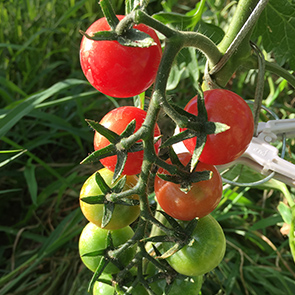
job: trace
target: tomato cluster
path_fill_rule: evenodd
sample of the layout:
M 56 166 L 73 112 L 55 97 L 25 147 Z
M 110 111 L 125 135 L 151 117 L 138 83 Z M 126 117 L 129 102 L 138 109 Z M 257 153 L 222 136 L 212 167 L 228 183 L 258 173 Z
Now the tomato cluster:
M 127 290 L 132 290 L 132 294 L 148 294 L 145 288 L 150 288 L 154 294 L 163 294 L 168 285 L 170 294 L 198 294 L 202 284 L 203 275 L 216 267 L 225 255 L 225 236 L 219 224 L 210 214 L 218 205 L 222 197 L 222 179 L 215 166 L 233 161 L 244 152 L 251 140 L 254 128 L 252 112 L 244 100 L 236 94 L 228 90 L 216 89 L 204 91 L 204 104 L 206 111 L 206 121 L 202 121 L 201 130 L 208 123 L 223 123 L 227 131 L 206 133 L 206 140 L 196 164 L 192 164 L 198 142 L 198 133 L 193 124 L 179 130 L 184 134 L 191 129 L 192 136 L 182 139 L 189 152 L 184 152 L 177 155 L 171 151 L 169 160 L 164 161 L 158 156 L 161 143 L 161 133 L 157 123 L 148 121 L 148 113 L 140 108 L 129 106 L 118 107 L 105 115 L 100 122 L 90 125 L 95 129 L 94 140 L 94 151 L 87 159 L 98 159 L 104 167 L 93 174 L 85 181 L 80 193 L 80 206 L 84 215 L 89 222 L 82 231 L 79 242 L 79 249 L 82 261 L 89 270 L 100 274 L 100 281 L 96 281 L 93 287 L 93 294 L 126 294 Z M 150 87 L 155 80 L 162 55 L 160 42 L 154 30 L 144 25 L 137 25 L 132 27 L 150 35 L 156 44 L 145 48 L 123 46 L 115 40 L 95 41 L 84 36 L 81 43 L 80 58 L 82 70 L 90 83 L 102 93 L 115 97 L 128 97 L 138 95 Z M 154 180 L 155 202 L 159 212 L 163 212 L 163 218 L 158 219 L 162 225 L 159 236 L 152 236 L 155 223 L 150 231 L 147 212 L 147 182 L 144 190 L 138 188 L 143 179 L 149 179 L 153 163 L 159 167 Z M 193 97 L 180 114 L 188 118 L 187 122 L 197 122 L 199 107 L 198 97 Z M 138 284 L 134 286 L 132 281 L 120 278 L 120 285 L 114 278 L 124 272 L 129 277 L 136 277 L 138 257 L 142 257 L 139 272 L 149 287 Z M 92 35 L 97 32 L 111 30 L 105 17 L 92 24 L 85 33 Z M 146 237 L 141 234 L 149 230 L 152 240 L 160 241 L 160 247 L 152 249 L 147 243 L 144 251 L 141 246 Z M 136 220 L 144 224 L 144 230 L 138 231 Z M 150 162 L 149 171 L 143 169 L 143 161 Z M 175 246 L 179 247 L 174 252 L 167 255 Z M 125 16 L 117 16 L 119 21 Z M 146 259 L 149 254 L 151 259 Z

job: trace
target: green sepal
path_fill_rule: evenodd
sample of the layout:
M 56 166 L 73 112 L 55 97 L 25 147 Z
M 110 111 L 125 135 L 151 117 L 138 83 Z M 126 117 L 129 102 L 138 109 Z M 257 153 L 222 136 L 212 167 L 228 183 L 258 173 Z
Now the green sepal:
M 96 171 L 95 176 L 95 180 L 100 189 L 104 195 L 106 195 L 111 192 L 111 189 L 107 184 L 103 178 L 98 171 L 97 173 Z
M 107 265 L 108 265 L 109 261 L 108 261 L 103 257 L 101 257 L 100 261 L 97 268 L 94 273 L 88 286 L 88 292 L 92 292 L 91 291 L 93 288 L 94 284 L 99 277 L 103 272 Z
M 216 134 L 221 133 L 230 129 L 230 126 L 226 125 L 225 123 L 215 122 L 214 122 L 209 121 L 204 123 L 204 129 L 205 129 L 207 134 Z
M 118 143 L 121 139 L 120 135 L 119 135 L 116 133 L 105 127 L 99 123 L 93 120 L 86 119 L 86 122 L 95 130 L 102 135 L 107 138 L 109 142 L 114 144 Z
M 118 36 L 117 40 L 121 45 L 131 47 L 137 47 L 144 48 L 154 46 L 158 44 L 147 34 L 141 31 L 140 31 L 133 28 L 128 30 L 122 35 Z
M 164 216 L 167 221 L 175 231 L 176 233 L 179 232 L 183 232 L 183 229 L 181 225 L 172 217 L 165 212 L 163 211 L 157 211 L 160 213 Z
M 173 148 L 170 145 L 169 152 L 169 157 L 171 161 L 172 164 L 177 166 L 181 168 L 185 168 L 185 167 L 181 162 L 178 157 Z
M 170 237 L 166 235 L 160 235 L 158 236 L 148 237 L 141 240 L 141 241 L 148 242 L 155 242 L 153 243 L 162 242 L 171 242 L 171 237 Z
M 109 25 L 112 30 L 115 30 L 116 27 L 119 22 L 119 20 L 116 15 L 111 3 L 109 0 L 100 0 L 100 5 L 104 15 L 106 18 Z
M 165 259 L 171 256 L 177 252 L 178 251 L 182 249 L 185 245 L 185 244 L 184 244 L 177 243 L 169 249 L 164 253 L 160 256 L 155 258 Z
M 190 167 L 190 171 L 192 172 L 195 168 L 198 162 L 200 156 L 203 150 L 207 139 L 207 135 L 205 134 L 201 134 L 197 137 L 196 144 L 192 157 Z
M 116 204 L 127 206 L 138 206 L 140 204 L 139 200 L 126 198 L 120 198 L 115 201 L 113 202 Z
M 112 188 L 112 192 L 117 193 L 121 192 L 123 189 L 126 183 L 127 178 L 125 174 Z
M 115 206 L 116 205 L 112 202 L 108 202 L 104 204 L 103 211 L 103 216 L 101 226 L 101 228 L 105 228 L 109 223 L 111 220 Z
M 122 132 L 121 137 L 121 138 L 128 137 L 134 133 L 136 126 L 136 121 L 134 118 L 126 127 L 124 131 Z
M 187 129 L 183 131 L 175 135 L 174 135 L 165 141 L 161 146 L 161 148 L 169 147 L 170 146 L 177 143 L 182 141 L 186 139 L 192 138 L 196 136 L 196 131 L 192 131 L 192 130 Z M 200 134 L 199 132 L 198 135 Z
M 107 157 L 116 155 L 116 148 L 114 144 L 109 144 L 109 145 L 101 149 L 97 150 L 93 152 L 88 156 L 79 163 L 81 164 L 93 163 L 97 162 L 102 159 Z
M 90 257 L 103 256 L 105 253 L 106 249 L 103 249 L 99 250 L 83 254 L 83 255 L 80 256 L 82 257 Z
M 188 181 L 192 183 L 196 183 L 201 181 L 205 181 L 211 179 L 213 174 L 212 171 L 206 170 L 204 171 L 199 171 L 193 172 L 193 173 L 189 175 L 189 177 Z
M 81 30 L 79 32 L 88 39 L 95 41 L 113 41 L 117 40 L 118 36 L 116 32 L 114 31 L 101 31 L 93 33 L 90 35 L 85 32 Z
M 119 178 L 122 173 L 124 169 L 125 163 L 126 163 L 128 154 L 127 151 L 123 150 L 125 151 L 117 151 L 117 160 L 113 176 L 113 180 L 112 181 L 113 183 Z
M 100 195 L 96 196 L 90 196 L 82 198 L 80 200 L 88 204 L 93 204 L 91 205 L 98 204 L 104 204 L 106 200 L 105 197 L 105 195 Z
M 177 184 L 181 184 L 182 182 L 183 181 L 181 176 L 175 175 L 171 175 L 158 173 L 157 176 L 163 180 L 166 181 L 171 182 Z

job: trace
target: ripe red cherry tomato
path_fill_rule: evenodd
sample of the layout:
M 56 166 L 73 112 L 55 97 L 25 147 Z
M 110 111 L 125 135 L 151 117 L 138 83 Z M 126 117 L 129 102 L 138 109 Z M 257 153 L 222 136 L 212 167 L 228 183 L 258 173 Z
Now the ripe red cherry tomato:
M 180 184 L 176 184 L 171 182 L 166 181 L 156 176 L 154 188 L 155 188 L 156 199 L 161 207 L 166 213 L 175 218 L 181 220 L 191 220 L 197 217 L 201 218 L 210 213 L 216 208 L 219 203 L 222 196 L 222 181 L 219 173 L 216 168 L 212 165 L 199 162 L 195 171 L 201 171 L 208 170 L 213 172 L 212 178 L 208 180 L 192 183 L 191 189 L 187 192 L 180 191 Z M 185 166 L 189 163 L 191 156 L 189 153 L 178 154 L 179 159 Z M 169 173 L 161 168 L 160 167 L 158 173 L 167 174 Z M 167 162 L 172 163 L 169 159 Z
M 220 89 L 216 89 L 212 90 L 204 91 L 205 104 L 208 116 L 208 121 L 219 122 L 227 124 L 230 128 L 226 131 L 218 134 L 211 134 L 207 136 L 207 140 L 200 158 L 200 162 L 216 165 L 226 164 L 233 161 L 243 154 L 247 148 L 253 136 L 254 126 L 253 116 L 251 110 L 245 101 L 238 95 L 228 90 Z M 198 115 L 197 104 L 197 96 L 188 102 L 185 108 L 186 111 L 195 115 Z M 183 141 L 190 153 L 193 153 L 196 143 L 196 137 Z M 186 129 L 180 129 L 181 132 Z
M 99 123 L 120 135 L 125 129 L 128 124 L 134 119 L 136 120 L 136 125 L 135 132 L 139 129 L 144 121 L 147 113 L 143 110 L 136 107 L 129 106 L 125 106 L 114 109 L 105 115 Z M 143 159 L 143 150 L 137 152 L 129 153 L 122 174 L 127 175 L 134 175 L 140 173 Z M 109 145 L 109 141 L 103 136 L 97 132 L 95 132 L 94 139 L 94 149 L 97 150 Z M 101 162 L 106 168 L 114 172 L 117 160 L 117 156 L 111 156 L 100 160 Z M 160 135 L 160 130 L 157 124 L 154 131 L 154 136 L 156 137 Z M 158 152 L 160 144 L 160 140 L 155 143 L 156 152 Z
M 151 86 L 155 79 L 162 54 L 161 45 L 158 37 L 154 30 L 142 24 L 134 25 L 134 28 L 146 33 L 152 37 L 157 44 L 146 48 L 132 47 L 124 46 L 115 41 L 94 41 L 83 36 L 80 47 L 80 63 L 85 76 L 94 88 L 107 95 L 115 97 L 129 97 L 137 95 L 141 93 Z M 110 31 L 110 27 L 105 18 L 101 18 L 93 23 L 86 31 L 87 35 L 100 31 Z M 118 15 L 119 20 L 123 19 L 124 15 Z

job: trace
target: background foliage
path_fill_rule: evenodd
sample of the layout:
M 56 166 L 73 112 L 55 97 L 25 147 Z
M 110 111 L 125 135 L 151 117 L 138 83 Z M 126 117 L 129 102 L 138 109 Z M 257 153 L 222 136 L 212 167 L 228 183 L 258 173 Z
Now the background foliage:
M 92 149 L 93 133 L 85 122 L 85 118 L 98 120 L 110 109 L 119 105 L 133 105 L 133 99 L 112 99 L 97 92 L 86 82 L 79 64 L 80 29 L 85 30 L 93 21 L 102 16 L 99 6 L 95 0 L 67 0 L 63 1 L 45 0 L 8 0 L 0 2 L 0 150 L 0 267 L 0 294 L 85 294 L 91 274 L 82 265 L 78 254 L 77 243 L 80 232 L 86 222 L 79 209 L 78 197 L 80 188 L 85 179 L 100 167 L 78 164 Z M 278 181 L 272 180 L 261 187 L 243 187 L 225 186 L 222 202 L 214 214 L 224 229 L 227 239 L 227 252 L 224 260 L 219 267 L 205 276 L 202 294 L 295 294 L 295 269 L 286 234 L 281 228 L 285 224 L 290 224 L 290 210 L 284 197 L 294 198 L 295 190 Z M 207 0 L 201 15 L 197 14 L 199 22 L 195 25 L 199 1 L 152 1 L 148 7 L 149 13 L 177 28 L 199 30 L 217 43 L 221 40 L 236 7 L 235 1 Z M 295 5 L 293 0 L 281 1 L 271 0 L 268 7 L 263 13 L 254 32 L 253 38 L 263 50 L 267 60 L 275 60 L 288 70 L 295 70 L 294 54 L 290 54 L 294 47 Z M 204 57 L 193 49 L 184 49 L 179 55 L 171 73 L 168 86 L 170 98 L 182 106 L 196 93 L 196 81 L 200 80 L 204 71 Z M 264 104 L 272 109 L 281 118 L 294 118 L 295 109 L 294 90 L 282 79 L 267 72 L 265 79 Z M 227 87 L 247 99 L 252 99 L 255 91 L 257 72 L 243 69 L 237 72 Z M 288 139 L 286 158 L 295 164 L 294 139 Z M 159 121 L 162 132 L 170 135 L 173 130 L 168 119 L 162 116 Z M 117 13 L 124 14 L 124 1 L 112 1 Z M 260 176 L 251 172 L 242 175 L 249 180 L 257 180 Z

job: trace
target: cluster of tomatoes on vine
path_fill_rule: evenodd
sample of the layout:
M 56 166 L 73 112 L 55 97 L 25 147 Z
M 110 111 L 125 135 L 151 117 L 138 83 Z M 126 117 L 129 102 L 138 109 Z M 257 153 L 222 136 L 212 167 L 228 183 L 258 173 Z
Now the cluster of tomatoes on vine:
M 217 266 L 221 261 L 225 252 L 225 239 L 221 227 L 210 214 L 218 205 L 222 196 L 222 179 L 215 165 L 227 164 L 239 157 L 246 149 L 252 138 L 254 127 L 252 113 L 245 101 L 235 93 L 222 89 L 204 91 L 204 102 L 208 122 L 221 122 L 227 126 L 226 131 L 215 134 L 206 134 L 203 147 L 199 140 L 202 134 L 186 128 L 179 128 L 186 138 L 183 142 L 188 151 L 176 155 L 172 150 L 170 160 L 153 162 L 160 167 L 154 180 L 155 199 L 159 209 L 164 212 L 159 219 L 164 227 L 154 231 L 158 233 L 155 237 L 136 236 L 130 224 L 139 219 L 143 219 L 141 215 L 143 208 L 139 197 L 138 182 L 141 176 L 143 159 L 146 146 L 140 136 L 136 137 L 137 132 L 145 128 L 147 112 L 137 107 L 125 106 L 114 109 L 105 115 L 100 122 L 88 120 L 89 125 L 95 130 L 94 141 L 94 151 L 85 161 L 99 160 L 104 167 L 89 177 L 83 185 L 80 194 L 80 204 L 82 212 L 89 222 L 82 231 L 79 243 L 79 250 L 83 263 L 98 276 L 94 276 L 94 294 L 112 294 L 116 293 L 137 294 L 163 294 L 164 290 L 169 290 L 169 294 L 198 294 L 202 284 L 203 275 Z M 136 96 L 147 90 L 155 81 L 162 56 L 161 44 L 155 31 L 143 24 L 133 25 L 133 29 L 146 33 L 154 40 L 153 45 L 146 47 L 123 46 L 116 40 L 95 41 L 84 36 L 81 43 L 80 58 L 82 69 L 89 82 L 103 94 L 120 98 Z M 177 240 L 171 239 L 161 230 L 165 227 L 169 229 L 189 232 L 189 241 L 171 252 Z M 101 32 L 112 31 L 106 18 L 101 18 L 92 24 L 86 32 L 87 37 Z M 181 113 L 189 118 L 198 118 L 198 96 L 191 99 Z M 157 157 L 161 146 L 166 146 L 161 141 L 161 132 L 156 122 L 153 126 L 153 154 Z M 123 273 L 133 278 L 133 282 L 125 279 L 125 290 L 121 284 L 116 285 L 115 275 Z M 201 152 L 195 167 L 191 167 L 191 158 L 201 145 Z M 172 269 L 177 274 L 171 284 L 164 274 L 167 269 Z M 147 264 L 138 263 L 138 259 L 148 260 Z M 190 228 L 193 220 L 197 220 L 196 226 Z M 156 241 L 160 241 L 155 248 L 151 243 Z M 119 22 L 125 16 L 117 16 Z M 134 279 L 140 276 L 139 283 Z M 175 175 L 168 172 L 173 170 Z M 155 230 L 156 225 L 152 223 Z

